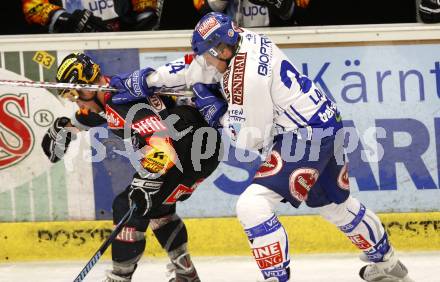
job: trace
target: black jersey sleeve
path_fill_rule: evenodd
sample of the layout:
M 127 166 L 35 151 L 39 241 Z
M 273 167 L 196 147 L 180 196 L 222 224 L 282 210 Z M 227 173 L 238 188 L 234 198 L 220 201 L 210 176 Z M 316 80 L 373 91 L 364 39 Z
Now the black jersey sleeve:
M 73 119 L 72 117 L 72 124 L 82 130 L 87 130 L 92 127 L 102 126 L 102 125 L 106 124 L 107 120 L 104 118 L 104 114 L 100 114 L 84 109 L 79 109 L 75 114 Z

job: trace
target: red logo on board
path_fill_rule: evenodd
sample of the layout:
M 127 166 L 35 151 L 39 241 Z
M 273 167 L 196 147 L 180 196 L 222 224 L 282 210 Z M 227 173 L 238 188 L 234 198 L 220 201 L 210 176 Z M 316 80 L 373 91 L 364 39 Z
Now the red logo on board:
M 17 163 L 27 157 L 30 153 L 34 144 L 34 137 L 30 126 L 22 118 L 29 118 L 29 106 L 27 94 L 6 94 L 1 96 L 0 97 L 0 150 L 0 169 L 4 169 Z

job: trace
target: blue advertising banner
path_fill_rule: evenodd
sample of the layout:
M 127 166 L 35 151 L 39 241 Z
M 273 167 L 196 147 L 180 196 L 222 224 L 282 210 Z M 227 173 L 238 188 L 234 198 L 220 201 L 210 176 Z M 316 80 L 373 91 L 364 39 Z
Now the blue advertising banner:
M 438 45 L 410 45 L 396 46 L 331 47 L 294 49 L 283 49 L 298 69 L 308 76 L 330 97 L 337 102 L 346 126 L 356 128 L 356 134 L 347 145 L 347 151 L 349 158 L 350 184 L 352 193 L 372 209 L 379 212 L 391 212 L 428 211 L 437 210 L 440 205 L 439 174 L 440 154 L 440 61 Z M 182 203 L 182 213 L 192 217 L 203 216 L 224 216 L 233 215 L 236 198 L 215 190 L 208 182 L 200 184 L 199 189 L 188 202 Z M 315 213 L 317 211 L 304 207 L 297 210 L 284 203 L 280 208 L 280 214 L 302 214 Z
M 131 182 L 135 170 L 126 158 L 115 152 L 115 150 L 125 150 L 122 140 L 108 130 L 108 134 L 103 134 L 104 136 L 97 134 L 91 135 L 92 155 L 97 155 L 96 148 L 105 147 L 106 156 L 100 162 L 92 162 L 95 198 L 95 211 L 96 219 L 110 219 L 112 214 L 112 202 L 115 196 L 125 189 Z M 122 50 L 114 49 L 108 50 L 95 50 L 85 51 L 85 53 L 101 66 L 101 70 L 103 74 L 111 76 L 111 75 L 131 72 L 139 68 L 139 53 L 138 49 L 126 49 Z
M 439 174 L 440 150 L 440 59 L 438 55 L 439 45 L 391 45 L 385 46 L 328 47 L 291 49 L 283 49 L 297 68 L 307 75 L 332 99 L 336 101 L 342 115 L 345 125 L 352 134 L 346 148 L 349 159 L 350 183 L 352 193 L 368 206 L 378 212 L 391 212 L 428 211 L 437 210 L 440 205 Z M 105 161 L 93 165 L 96 218 L 108 218 L 111 210 L 111 201 L 115 194 L 125 188 L 131 177 L 130 164 L 122 157 L 112 153 L 110 149 Z M 200 185 L 190 199 L 178 205 L 179 214 L 188 217 L 214 217 L 235 215 L 234 207 L 238 196 L 216 189 L 211 181 L 217 177 L 214 175 Z M 132 70 L 137 67 L 157 67 L 182 56 L 184 52 L 141 52 L 125 50 L 110 54 L 98 51 L 92 56 L 103 65 L 106 73 L 119 73 Z M 305 206 L 295 210 L 287 204 L 282 204 L 279 211 L 282 214 L 312 214 L 317 212 Z M 230 169 L 227 176 L 240 180 L 243 176 Z M 116 148 L 121 145 L 111 141 L 97 138 L 97 140 Z
M 351 193 L 376 212 L 396 212 L 437 211 L 440 205 L 440 56 L 438 44 L 414 44 L 410 45 L 351 46 L 308 48 L 284 48 L 286 53 L 298 70 L 309 76 L 323 92 L 337 102 L 347 129 L 351 134 L 346 149 L 349 159 Z M 3 107 L 0 131 L 0 143 L 1 179 L 7 180 L 0 190 L 0 221 L 16 221 L 106 219 L 111 218 L 111 204 L 115 196 L 128 186 L 135 171 L 127 159 L 114 151 L 125 149 L 122 141 L 106 131 L 80 133 L 77 141 L 73 142 L 62 161 L 53 165 L 48 161 L 41 148 L 41 139 L 56 117 L 71 116 L 78 109 L 76 104 L 57 98 L 56 93 L 42 89 L 25 89 L 2 86 L 0 96 Z M 3 79 L 19 80 L 54 81 L 58 64 L 71 50 L 33 51 L 0 52 L 0 69 Z M 188 200 L 178 204 L 179 214 L 185 217 L 213 217 L 234 216 L 237 188 L 231 185 L 229 190 L 222 191 L 215 187 L 212 181 L 219 177 L 218 172 L 202 183 Z M 177 51 L 155 52 L 144 52 L 138 49 L 115 49 L 111 50 L 84 50 L 100 65 L 103 74 L 110 75 L 124 73 L 148 66 L 155 68 L 182 56 L 184 52 Z M 279 214 L 313 214 L 317 212 L 304 206 L 294 209 L 287 204 L 280 204 Z M 225 167 L 227 176 L 236 181 L 243 181 L 247 176 L 233 168 Z M 103 145 L 105 153 L 98 162 L 91 162 L 87 155 L 95 156 Z

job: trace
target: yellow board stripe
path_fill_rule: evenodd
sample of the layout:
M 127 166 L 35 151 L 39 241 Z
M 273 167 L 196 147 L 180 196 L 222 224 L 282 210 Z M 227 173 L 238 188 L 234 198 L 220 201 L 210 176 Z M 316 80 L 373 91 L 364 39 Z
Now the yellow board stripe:
M 74 222 L 43 222 L 21 223 L 0 223 L 0 261 L 58 260 L 89 259 L 111 231 L 112 225 L 111 221 L 78 221 Z M 237 219 L 233 218 L 203 218 L 201 219 L 184 219 L 189 235 L 189 245 L 192 255 L 199 256 L 214 256 L 251 255 L 247 239 Z M 280 219 L 289 235 L 291 253 L 318 253 L 353 252 L 358 251 L 343 234 L 335 227 L 318 216 L 281 216 Z M 440 212 L 428 213 L 405 213 L 383 214 L 379 215 L 388 230 L 392 244 L 399 250 L 406 251 L 413 251 L 440 250 Z M 161 248 L 150 229 L 147 233 L 147 241 L 146 256 L 165 256 L 165 252 Z M 103 257 L 110 258 L 109 249 Z

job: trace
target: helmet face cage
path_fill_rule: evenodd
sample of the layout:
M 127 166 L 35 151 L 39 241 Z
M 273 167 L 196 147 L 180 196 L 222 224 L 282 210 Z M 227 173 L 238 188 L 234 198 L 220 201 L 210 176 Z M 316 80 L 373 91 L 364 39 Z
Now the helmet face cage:
M 72 83 L 82 83 L 89 84 L 94 82 L 98 77 L 100 73 L 100 66 L 93 62 L 91 58 L 82 53 L 73 53 L 64 58 L 64 59 L 58 68 L 56 78 L 57 82 Z M 71 91 L 71 89 L 64 89 L 59 91 L 59 95 L 64 98 L 67 98 L 72 101 L 76 101 L 79 97 L 79 93 L 76 91 Z
M 80 98 L 80 93 L 75 89 L 64 89 L 59 91 L 59 96 L 62 98 L 70 100 L 72 102 L 77 102 Z
M 215 12 L 211 12 L 204 16 L 197 24 L 193 33 L 192 42 L 191 40 L 192 49 L 198 56 L 208 51 L 212 56 L 218 53 L 214 50 L 220 43 L 224 43 L 228 45 L 232 45 L 236 44 L 238 37 L 238 33 L 234 28 L 232 20 L 227 15 L 220 13 Z

